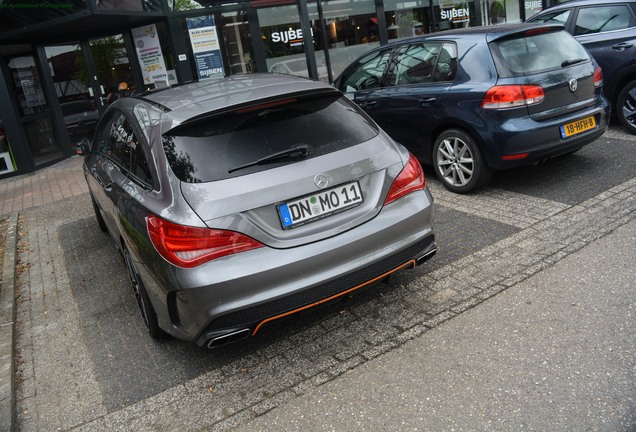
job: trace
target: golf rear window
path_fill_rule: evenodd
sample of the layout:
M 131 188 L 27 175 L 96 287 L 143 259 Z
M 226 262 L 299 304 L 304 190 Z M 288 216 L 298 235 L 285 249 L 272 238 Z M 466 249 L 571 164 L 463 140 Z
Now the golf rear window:
M 164 151 L 174 173 L 181 181 L 193 183 L 215 181 L 248 174 L 323 155 L 365 142 L 378 134 L 377 128 L 361 110 L 339 93 L 330 94 L 270 101 L 253 107 L 243 107 L 231 112 L 202 119 L 191 125 L 185 124 L 163 136 Z M 306 154 L 301 157 L 280 157 L 254 165 L 257 160 L 298 147 L 306 148 Z
M 590 60 L 588 53 L 570 34 L 564 31 L 538 32 L 529 31 L 517 37 L 494 41 L 491 45 L 494 49 L 494 53 L 498 58 L 499 65 L 503 65 L 505 70 L 499 70 L 501 76 L 511 76 L 528 75 L 540 72 L 559 69 L 573 63 Z

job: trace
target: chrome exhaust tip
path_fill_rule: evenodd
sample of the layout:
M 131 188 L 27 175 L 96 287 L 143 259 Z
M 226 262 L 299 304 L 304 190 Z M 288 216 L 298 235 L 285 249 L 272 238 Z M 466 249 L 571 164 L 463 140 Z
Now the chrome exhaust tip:
M 220 336 L 214 338 L 207 342 L 207 347 L 211 349 L 219 347 L 227 344 L 233 342 L 249 337 L 251 332 L 249 328 L 247 328 L 230 333 Z
M 434 249 L 428 251 L 424 254 L 416 259 L 416 265 L 420 265 L 427 261 L 431 258 L 436 254 L 437 250 L 436 248 L 432 248 Z

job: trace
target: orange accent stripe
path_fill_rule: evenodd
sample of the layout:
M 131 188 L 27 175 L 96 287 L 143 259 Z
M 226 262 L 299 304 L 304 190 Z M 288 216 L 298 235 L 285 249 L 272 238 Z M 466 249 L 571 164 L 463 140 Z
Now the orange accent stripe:
M 332 296 L 311 304 L 265 319 L 258 324 L 254 330 L 251 336 L 254 336 L 264 324 L 311 308 L 345 295 L 384 278 L 389 275 L 397 271 L 405 268 L 409 266 L 415 267 L 416 263 L 415 259 L 412 259 L 397 267 L 387 272 L 368 281 Z

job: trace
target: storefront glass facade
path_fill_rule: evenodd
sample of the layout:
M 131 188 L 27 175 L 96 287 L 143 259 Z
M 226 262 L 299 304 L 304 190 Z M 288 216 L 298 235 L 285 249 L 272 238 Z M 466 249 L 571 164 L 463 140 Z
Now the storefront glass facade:
M 548 6 L 545 0 L 323 0 L 306 2 L 302 0 L 256 0 L 223 3 L 217 0 L 54 0 L 25 13 L 17 0 L 5 0 L 0 11 L 0 161 L 0 177 L 33 170 L 74 154 L 79 143 L 91 137 L 98 117 L 113 99 L 139 91 L 227 75 L 261 72 L 278 72 L 310 77 L 331 83 L 351 62 L 370 49 L 393 40 L 454 28 L 520 22 Z

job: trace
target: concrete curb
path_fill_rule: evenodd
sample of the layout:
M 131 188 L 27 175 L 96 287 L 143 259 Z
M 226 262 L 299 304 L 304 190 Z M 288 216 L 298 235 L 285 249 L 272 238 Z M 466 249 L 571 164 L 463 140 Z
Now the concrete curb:
M 9 217 L 5 246 L 2 280 L 0 291 L 0 431 L 13 431 L 15 427 L 15 382 L 14 378 L 15 370 L 13 358 L 15 318 L 15 279 L 18 214 L 18 213 L 12 213 Z

